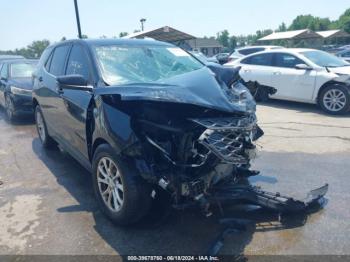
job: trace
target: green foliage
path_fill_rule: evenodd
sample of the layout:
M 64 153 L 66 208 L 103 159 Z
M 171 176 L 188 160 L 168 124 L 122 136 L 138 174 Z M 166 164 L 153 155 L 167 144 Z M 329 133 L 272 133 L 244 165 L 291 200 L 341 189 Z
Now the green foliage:
M 121 38 L 128 35 L 128 33 L 126 32 L 120 32 L 119 35 L 120 39 Z
M 39 41 L 34 41 L 29 45 L 25 48 L 17 49 L 9 51 L 0 51 L 0 54 L 19 55 L 21 55 L 25 57 L 26 58 L 32 59 L 35 58 L 39 58 L 44 50 L 46 49 L 46 47 L 50 45 L 50 44 L 49 40 L 41 40 Z
M 339 28 L 349 33 L 350 33 L 350 8 L 346 10 L 343 15 L 342 14 L 337 22 L 337 24 L 338 28 Z
M 229 32 L 227 30 L 223 30 L 223 31 L 217 33 L 217 41 L 225 47 L 229 47 L 229 37 L 230 39 Z

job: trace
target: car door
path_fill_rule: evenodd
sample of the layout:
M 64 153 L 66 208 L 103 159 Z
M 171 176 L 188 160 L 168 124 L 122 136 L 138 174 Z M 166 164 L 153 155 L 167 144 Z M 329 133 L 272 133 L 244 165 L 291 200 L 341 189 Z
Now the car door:
M 241 68 L 240 73 L 241 76 L 246 82 L 251 81 L 255 82 L 255 81 L 262 85 L 269 86 L 271 85 L 271 80 L 272 72 L 273 68 L 271 67 L 272 61 L 272 54 L 270 53 L 262 53 L 264 54 L 259 54 L 250 56 L 242 60 L 240 63 Z
M 304 102 L 311 102 L 314 91 L 316 76 L 316 71 L 314 70 L 297 69 L 295 65 L 302 64 L 307 64 L 306 62 L 294 55 L 289 53 L 280 52 L 274 53 L 273 60 L 273 70 L 271 80 L 271 86 L 277 89 L 277 93 L 270 97 L 281 99 Z
M 52 52 L 43 70 L 42 75 L 38 76 L 39 78 L 39 83 L 40 87 L 38 93 L 39 98 L 40 96 L 40 101 L 39 101 L 50 135 L 57 140 L 62 140 L 62 123 L 66 120 L 61 118 L 64 109 L 62 105 L 61 96 L 58 89 L 57 81 L 56 77 L 64 74 L 64 72 L 66 61 L 71 45 L 69 44 L 64 44 L 62 45 L 58 45 Z
M 92 93 L 88 91 L 65 89 L 63 89 L 60 97 L 63 110 L 60 110 L 59 118 L 65 121 L 61 121 L 62 125 L 62 135 L 65 142 L 71 147 L 72 153 L 76 155 L 80 159 L 82 155 L 87 161 L 88 157 L 88 153 L 86 131 L 86 123 L 89 105 L 92 97 Z M 80 44 L 74 44 L 70 52 L 67 62 L 65 73 L 65 75 L 80 75 L 92 85 L 92 77 L 91 62 L 89 58 L 87 50 Z
M 0 104 L 3 106 L 5 106 L 5 92 L 7 84 L 8 78 L 8 65 L 5 63 L 0 65 Z

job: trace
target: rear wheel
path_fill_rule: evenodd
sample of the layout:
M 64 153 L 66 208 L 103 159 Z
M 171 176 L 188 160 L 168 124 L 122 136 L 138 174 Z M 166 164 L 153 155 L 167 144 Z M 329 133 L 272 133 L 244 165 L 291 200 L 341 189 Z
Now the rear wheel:
M 39 105 L 37 105 L 35 109 L 35 118 L 37 131 L 42 144 L 44 148 L 51 148 L 55 146 L 56 144 L 54 140 L 50 137 L 48 133 L 47 128 L 41 109 Z
M 322 109 L 327 113 L 336 115 L 338 114 L 342 114 L 346 113 L 349 109 L 350 105 L 350 97 L 348 91 L 344 86 L 336 84 L 335 84 L 325 88 L 320 94 L 319 101 L 319 103 Z
M 11 122 L 15 119 L 15 107 L 11 98 L 9 95 L 5 95 L 5 110 L 7 119 Z
M 119 225 L 124 225 L 133 224 L 141 220 L 149 211 L 151 204 L 151 186 L 144 180 L 140 176 L 130 163 L 128 164 L 118 155 L 114 151 L 109 145 L 103 144 L 97 148 L 93 158 L 93 182 L 95 194 L 101 209 L 113 222 Z

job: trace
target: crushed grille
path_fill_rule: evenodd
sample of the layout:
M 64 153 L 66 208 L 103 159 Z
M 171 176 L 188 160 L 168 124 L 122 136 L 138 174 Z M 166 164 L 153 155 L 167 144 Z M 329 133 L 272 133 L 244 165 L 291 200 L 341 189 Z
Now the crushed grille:
M 251 136 L 252 132 L 256 127 L 256 119 L 255 115 L 243 118 L 222 118 L 200 119 L 193 119 L 191 120 L 207 128 L 198 139 L 198 142 L 204 146 L 224 162 L 239 165 L 241 165 L 249 163 L 249 154 L 245 151 L 247 150 L 246 145 L 251 143 Z
M 251 115 L 247 117 L 227 117 L 219 118 L 197 119 L 190 119 L 200 125 L 205 127 L 208 129 L 216 130 L 233 129 L 252 129 L 256 124 L 256 116 L 252 114 L 253 115 Z

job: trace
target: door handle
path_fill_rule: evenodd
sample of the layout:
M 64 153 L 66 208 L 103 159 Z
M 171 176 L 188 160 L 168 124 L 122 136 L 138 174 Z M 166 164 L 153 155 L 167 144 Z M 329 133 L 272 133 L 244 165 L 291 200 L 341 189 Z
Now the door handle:
M 249 69 L 245 69 L 244 72 L 247 73 L 251 72 L 251 70 Z
M 43 77 L 41 75 L 38 79 L 39 82 L 42 82 L 43 81 Z
M 279 71 L 276 71 L 272 73 L 275 75 L 279 75 L 283 74 Z

